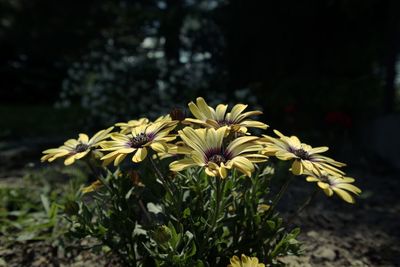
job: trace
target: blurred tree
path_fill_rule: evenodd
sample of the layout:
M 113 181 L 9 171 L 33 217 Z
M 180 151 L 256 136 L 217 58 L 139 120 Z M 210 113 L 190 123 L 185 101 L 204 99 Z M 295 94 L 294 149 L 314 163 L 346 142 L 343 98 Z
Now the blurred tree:
M 95 3 L 99 1 L 84 1 L 79 3 L 70 1 L 32 0 L 0 0 L 0 73 L 2 88 L 0 97 L 5 101 L 19 101 L 40 102 L 53 101 L 59 93 L 60 82 L 65 76 L 65 70 L 72 60 L 80 57 L 87 44 L 91 40 L 100 36 L 103 28 L 110 24 L 112 18 L 106 9 Z
M 354 1 L 336 0 L 293 1 L 195 0 L 112 0 L 76 2 L 41 0 L 0 0 L 0 78 L 3 89 L 0 94 L 2 101 L 53 102 L 58 96 L 62 82 L 61 105 L 78 101 L 102 121 L 110 121 L 139 114 L 156 106 L 161 110 L 174 103 L 183 103 L 199 94 L 211 98 L 233 99 L 251 95 L 266 109 L 268 118 L 280 123 L 282 113 L 293 109 L 294 123 L 301 118 L 303 124 L 324 117 L 326 113 L 339 111 L 355 115 L 394 110 L 396 66 L 399 51 L 400 17 L 397 13 L 400 1 L 358 0 Z M 99 113 L 102 106 L 111 115 L 108 119 Z M 241 93 L 247 87 L 253 94 Z

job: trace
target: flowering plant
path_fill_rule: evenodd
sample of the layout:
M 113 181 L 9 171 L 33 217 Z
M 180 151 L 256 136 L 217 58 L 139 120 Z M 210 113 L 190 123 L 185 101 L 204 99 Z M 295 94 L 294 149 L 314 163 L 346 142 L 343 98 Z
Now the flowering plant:
M 64 157 L 66 166 L 81 159 L 89 166 L 95 179 L 93 183 L 81 189 L 80 201 L 70 203 L 64 207 L 72 224 L 70 235 L 78 238 L 93 237 L 103 246 L 119 257 L 125 266 L 272 266 L 280 265 L 279 257 L 299 253 L 300 245 L 296 239 L 300 229 L 289 230 L 275 208 L 287 189 L 292 176 L 305 176 L 307 181 L 316 183 L 328 196 L 337 195 L 346 202 L 354 203 L 354 196 L 362 191 L 353 185 L 354 179 L 345 176 L 340 168 L 345 165 L 321 154 L 327 151 L 327 147 L 312 147 L 303 143 L 296 136 L 286 136 L 275 130 L 276 137 L 251 134 L 251 129 L 266 130 L 268 125 L 249 118 L 262 113 L 258 111 L 246 111 L 247 105 L 237 104 L 228 113 L 228 106 L 220 104 L 215 108 L 208 106 L 204 99 L 199 97 L 188 105 L 194 118 L 185 118 L 178 109 L 153 121 L 144 118 L 116 124 L 117 130 L 112 127 L 101 131 L 90 138 L 85 134 L 80 134 L 78 140 L 70 139 L 61 147 L 44 151 L 43 161 L 51 161 Z M 275 172 L 272 157 L 291 162 L 290 172 Z M 283 173 L 283 184 L 278 192 L 270 191 L 272 183 L 279 183 L 279 173 Z

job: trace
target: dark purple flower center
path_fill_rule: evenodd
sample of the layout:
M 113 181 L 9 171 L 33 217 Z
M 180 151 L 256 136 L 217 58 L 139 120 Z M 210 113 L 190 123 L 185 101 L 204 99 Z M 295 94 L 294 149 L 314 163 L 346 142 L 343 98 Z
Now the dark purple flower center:
M 212 162 L 218 165 L 222 164 L 220 163 L 225 163 L 232 158 L 229 152 L 225 151 L 221 148 L 214 148 L 206 151 L 205 152 L 205 159 L 207 163 L 210 162 Z
M 301 159 L 306 160 L 310 159 L 310 156 L 307 151 L 306 151 L 302 149 L 293 149 L 292 152 L 294 154 Z
M 324 183 L 331 184 L 331 179 L 329 179 L 329 176 L 325 175 L 320 175 L 319 180 Z
M 75 152 L 78 153 L 80 153 L 85 151 L 90 147 L 86 144 L 80 143 L 75 147 Z
M 133 148 L 140 148 L 145 144 L 151 140 L 148 135 L 147 135 L 144 133 L 140 133 L 140 134 L 132 138 L 131 138 L 130 142 L 130 146 Z
M 218 125 L 222 127 L 223 126 L 229 126 L 233 124 L 233 121 L 228 120 L 224 119 L 223 120 L 219 120 L 217 121 Z
M 208 159 L 208 162 L 212 162 L 218 165 L 218 167 L 221 163 L 225 163 L 226 161 L 225 157 L 222 155 L 216 154 L 212 156 Z

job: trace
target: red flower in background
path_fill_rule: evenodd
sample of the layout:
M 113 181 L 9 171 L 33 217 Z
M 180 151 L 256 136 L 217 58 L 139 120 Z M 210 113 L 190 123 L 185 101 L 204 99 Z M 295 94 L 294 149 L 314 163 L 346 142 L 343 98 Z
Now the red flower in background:
M 338 111 L 330 111 L 332 112 L 328 112 L 325 117 L 325 122 L 329 125 L 334 126 L 334 125 L 346 128 L 351 128 L 353 123 L 352 117 L 348 114 L 344 112 Z
M 296 106 L 293 104 L 289 104 L 284 107 L 284 111 L 285 113 L 290 114 L 296 112 L 297 110 Z

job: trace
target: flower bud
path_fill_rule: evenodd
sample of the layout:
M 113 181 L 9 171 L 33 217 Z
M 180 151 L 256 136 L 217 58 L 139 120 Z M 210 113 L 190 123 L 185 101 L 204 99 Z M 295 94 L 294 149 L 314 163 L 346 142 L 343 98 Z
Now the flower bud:
M 77 202 L 73 201 L 68 201 L 64 206 L 64 212 L 69 216 L 75 215 L 78 214 L 79 210 L 79 206 Z
M 183 121 L 185 118 L 185 114 L 183 110 L 179 108 L 173 108 L 170 112 L 171 119 L 174 120 Z
M 131 180 L 133 185 L 137 186 L 138 187 L 144 187 L 144 184 L 143 184 L 139 174 L 139 172 L 135 171 L 130 171 L 129 174 Z
M 153 238 L 157 243 L 162 244 L 166 243 L 172 238 L 172 234 L 170 229 L 165 225 L 162 225 L 156 228 L 153 232 Z

